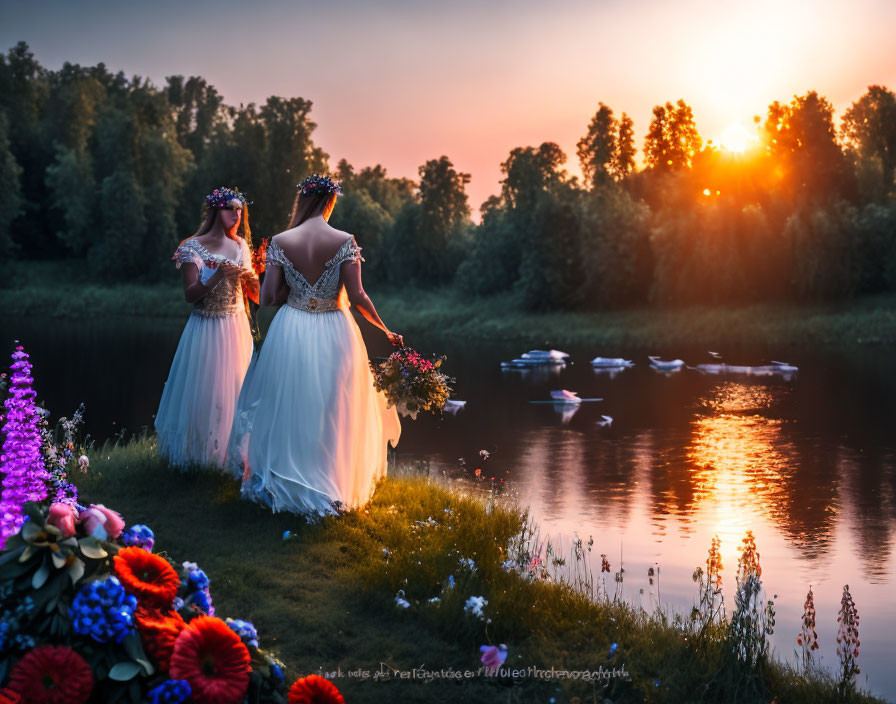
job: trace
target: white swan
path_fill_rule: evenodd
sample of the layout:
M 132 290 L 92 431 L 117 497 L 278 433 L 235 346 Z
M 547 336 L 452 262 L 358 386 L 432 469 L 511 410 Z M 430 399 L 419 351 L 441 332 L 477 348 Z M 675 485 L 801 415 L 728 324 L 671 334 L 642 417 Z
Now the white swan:
M 648 356 L 651 366 L 655 369 L 662 371 L 676 371 L 686 364 L 682 359 L 669 360 L 662 360 L 656 356 Z
M 634 366 L 634 362 L 621 358 L 606 358 L 597 356 L 591 362 L 592 366 L 599 368 L 622 368 Z

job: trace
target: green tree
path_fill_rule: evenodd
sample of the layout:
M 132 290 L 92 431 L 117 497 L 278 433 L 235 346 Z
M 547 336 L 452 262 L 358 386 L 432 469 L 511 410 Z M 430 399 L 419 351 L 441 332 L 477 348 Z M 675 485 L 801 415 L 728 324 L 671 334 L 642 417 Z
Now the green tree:
M 96 209 L 96 186 L 90 154 L 83 150 L 78 150 L 60 145 L 57 150 L 56 160 L 47 168 L 47 185 L 49 189 L 51 206 L 60 212 L 62 217 L 62 226 L 56 233 L 59 241 L 68 251 L 76 256 L 84 256 L 92 240 L 98 224 L 93 217 Z
M 592 118 L 585 136 L 580 139 L 577 144 L 577 154 L 587 187 L 597 186 L 609 182 L 613 177 L 617 152 L 617 131 L 620 125 L 613 115 L 613 110 L 601 102 L 598 110 Z
M 679 99 L 675 105 L 668 102 L 663 106 L 654 106 L 653 117 L 646 136 L 644 151 L 648 165 L 655 170 L 668 171 L 690 167 L 694 156 L 701 150 L 703 142 L 696 126 L 691 107 L 686 104 L 684 100 Z
M 364 274 L 365 281 L 383 281 L 387 279 L 384 267 L 389 264 L 383 255 L 383 239 L 385 231 L 394 223 L 394 218 L 363 189 L 346 189 L 343 195 L 339 197 L 337 205 L 329 221 L 332 226 L 353 234 L 362 250 L 365 261 Z
M 10 224 L 22 213 L 22 199 L 20 185 L 20 179 L 22 171 L 10 149 L 8 134 L 8 121 L 5 113 L 0 109 L 0 251 L 3 255 L 4 261 L 15 251 L 10 233 Z
M 469 227 L 470 208 L 465 188 L 470 180 L 470 175 L 456 170 L 447 155 L 429 161 L 419 168 L 420 182 L 419 186 L 421 207 L 420 222 L 422 236 L 418 246 L 421 250 L 421 273 L 434 284 L 445 283 L 453 277 L 463 255 L 463 246 Z
M 611 172 L 616 180 L 621 181 L 630 175 L 635 170 L 635 159 L 636 149 L 634 139 L 633 121 L 627 114 L 623 112 L 619 122 L 616 151 L 611 166 Z
M 869 184 L 868 191 L 874 189 L 868 199 L 881 199 L 892 193 L 896 171 L 896 94 L 882 86 L 874 85 L 858 100 L 853 103 L 843 116 L 841 133 L 854 161 L 861 164 L 874 161 L 879 164 L 880 180 L 878 184 Z
M 853 185 L 846 159 L 837 142 L 833 119 L 833 106 L 813 90 L 802 96 L 795 96 L 788 106 L 775 102 L 769 106 L 767 117 L 763 127 L 763 143 L 773 163 L 784 169 L 786 176 L 783 186 L 788 189 L 789 196 L 799 208 L 803 202 L 810 201 L 832 202 L 850 193 Z

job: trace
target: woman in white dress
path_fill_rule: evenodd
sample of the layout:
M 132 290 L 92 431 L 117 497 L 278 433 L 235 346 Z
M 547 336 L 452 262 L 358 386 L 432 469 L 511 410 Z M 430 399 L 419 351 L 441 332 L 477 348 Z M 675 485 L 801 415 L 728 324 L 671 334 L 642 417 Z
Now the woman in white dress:
M 261 305 L 282 305 L 274 318 L 240 393 L 228 455 L 229 468 L 242 480 L 242 495 L 273 508 L 316 517 L 362 506 L 369 500 L 378 479 L 386 474 L 388 442 L 396 446 L 401 432 L 396 408 L 387 408 L 386 397 L 374 388 L 365 343 L 348 307 L 350 303 L 397 346 L 403 339 L 387 329 L 361 285 L 361 251 L 353 237 L 326 224 L 340 192 L 338 183 L 314 174 L 299 185 L 289 229 L 273 237 L 267 249 L 266 272 L 261 291 Z
M 222 187 L 206 196 L 203 221 L 197 233 L 180 244 L 172 257 L 181 271 L 185 297 L 194 307 L 180 339 L 155 419 L 160 454 L 176 466 L 195 464 L 224 466 L 236 401 L 251 358 L 253 346 L 247 312 L 247 297 L 258 301 L 259 281 L 252 267 L 250 247 L 251 235 L 245 198 L 237 191 Z

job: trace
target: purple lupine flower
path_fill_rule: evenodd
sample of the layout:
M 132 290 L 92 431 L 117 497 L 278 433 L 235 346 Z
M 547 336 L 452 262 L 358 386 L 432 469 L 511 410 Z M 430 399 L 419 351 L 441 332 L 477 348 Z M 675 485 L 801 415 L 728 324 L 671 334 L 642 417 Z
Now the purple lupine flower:
M 3 430 L 5 439 L 0 457 L 0 472 L 3 476 L 0 503 L 0 548 L 4 547 L 7 539 L 18 532 L 24 520 L 22 509 L 25 502 L 32 501 L 41 501 L 47 497 L 47 484 L 51 478 L 45 467 L 41 451 L 42 441 L 39 425 L 42 414 L 34 403 L 35 393 L 32 387 L 31 367 L 28 354 L 18 345 L 12 356 L 9 395 L 4 404 L 6 410 Z

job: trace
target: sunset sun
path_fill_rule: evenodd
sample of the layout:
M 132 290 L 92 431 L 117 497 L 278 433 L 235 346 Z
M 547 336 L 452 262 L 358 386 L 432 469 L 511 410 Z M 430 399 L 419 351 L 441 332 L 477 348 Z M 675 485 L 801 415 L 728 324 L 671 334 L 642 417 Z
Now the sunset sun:
M 745 129 L 739 121 L 733 123 L 727 127 L 718 140 L 720 146 L 725 149 L 732 152 L 743 152 L 750 148 L 757 141 L 757 137 Z

